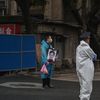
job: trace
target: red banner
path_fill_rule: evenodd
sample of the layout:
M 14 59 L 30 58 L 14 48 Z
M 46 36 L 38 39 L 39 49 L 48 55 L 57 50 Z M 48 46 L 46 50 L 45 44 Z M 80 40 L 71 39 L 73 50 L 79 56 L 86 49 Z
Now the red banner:
M 17 24 L 0 24 L 0 34 L 6 34 L 10 35 L 11 34 L 20 34 L 21 32 L 21 25 Z

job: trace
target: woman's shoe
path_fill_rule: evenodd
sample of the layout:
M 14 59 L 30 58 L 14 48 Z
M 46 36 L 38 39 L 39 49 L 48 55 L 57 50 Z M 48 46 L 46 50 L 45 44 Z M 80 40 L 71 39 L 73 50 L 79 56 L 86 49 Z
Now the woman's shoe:
M 50 88 L 55 88 L 53 87 L 55 86 L 51 85 L 50 84 L 51 79 L 49 78 L 47 78 L 47 86 Z

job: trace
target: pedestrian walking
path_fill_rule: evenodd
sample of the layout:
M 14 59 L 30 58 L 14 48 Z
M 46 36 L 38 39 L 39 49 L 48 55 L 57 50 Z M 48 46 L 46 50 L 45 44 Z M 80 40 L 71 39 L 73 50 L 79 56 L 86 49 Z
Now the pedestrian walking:
M 76 50 L 76 67 L 77 75 L 79 79 L 80 85 L 80 96 L 79 94 L 80 100 L 90 100 L 90 96 L 92 91 L 92 83 L 94 75 L 94 67 L 93 60 L 94 62 L 97 58 L 97 56 L 94 52 L 90 47 L 89 45 L 90 41 L 90 32 L 85 32 L 79 37 L 83 40 L 81 40 L 79 45 Z
M 50 84 L 51 82 L 52 73 L 53 69 L 53 61 L 46 58 L 48 58 L 47 55 L 48 57 L 48 52 L 49 48 L 52 48 L 52 44 L 51 46 L 52 41 L 53 41 L 51 36 L 50 35 L 46 35 L 46 37 L 43 41 L 42 39 L 41 46 L 41 62 L 43 67 L 44 67 L 45 71 L 45 73 L 42 72 L 41 75 L 43 87 L 44 89 L 47 85 L 49 88 L 53 88 L 54 87 Z M 47 72 L 46 70 L 47 67 Z M 44 68 L 42 68 L 42 69 L 43 69 Z

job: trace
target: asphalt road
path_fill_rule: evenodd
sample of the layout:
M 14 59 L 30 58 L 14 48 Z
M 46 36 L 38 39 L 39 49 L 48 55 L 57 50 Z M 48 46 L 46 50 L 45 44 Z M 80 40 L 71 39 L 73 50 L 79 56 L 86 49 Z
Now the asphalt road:
M 56 85 L 55 86 L 55 88 L 49 89 L 50 88 L 42 89 L 41 87 L 42 83 L 41 85 L 41 79 L 38 77 L 18 75 L 19 76 L 16 76 L 0 77 L 0 100 L 79 100 L 78 96 L 79 92 L 79 83 L 77 82 L 62 81 L 56 80 L 52 80 L 52 84 Z M 91 96 L 91 100 L 100 100 L 100 81 L 95 81 L 94 84 L 94 88 Z

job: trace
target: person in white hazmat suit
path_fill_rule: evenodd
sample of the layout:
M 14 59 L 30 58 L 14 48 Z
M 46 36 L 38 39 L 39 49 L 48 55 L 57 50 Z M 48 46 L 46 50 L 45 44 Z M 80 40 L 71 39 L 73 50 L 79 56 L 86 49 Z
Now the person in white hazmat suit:
M 92 83 L 94 75 L 94 65 L 93 60 L 94 62 L 97 58 L 97 56 L 94 52 L 90 47 L 89 45 L 90 41 L 90 32 L 85 32 L 79 37 L 83 40 L 81 40 L 79 45 L 76 50 L 76 67 L 77 75 L 79 79 L 80 87 L 80 94 L 79 96 L 80 100 L 90 100 L 90 96 L 92 91 Z

